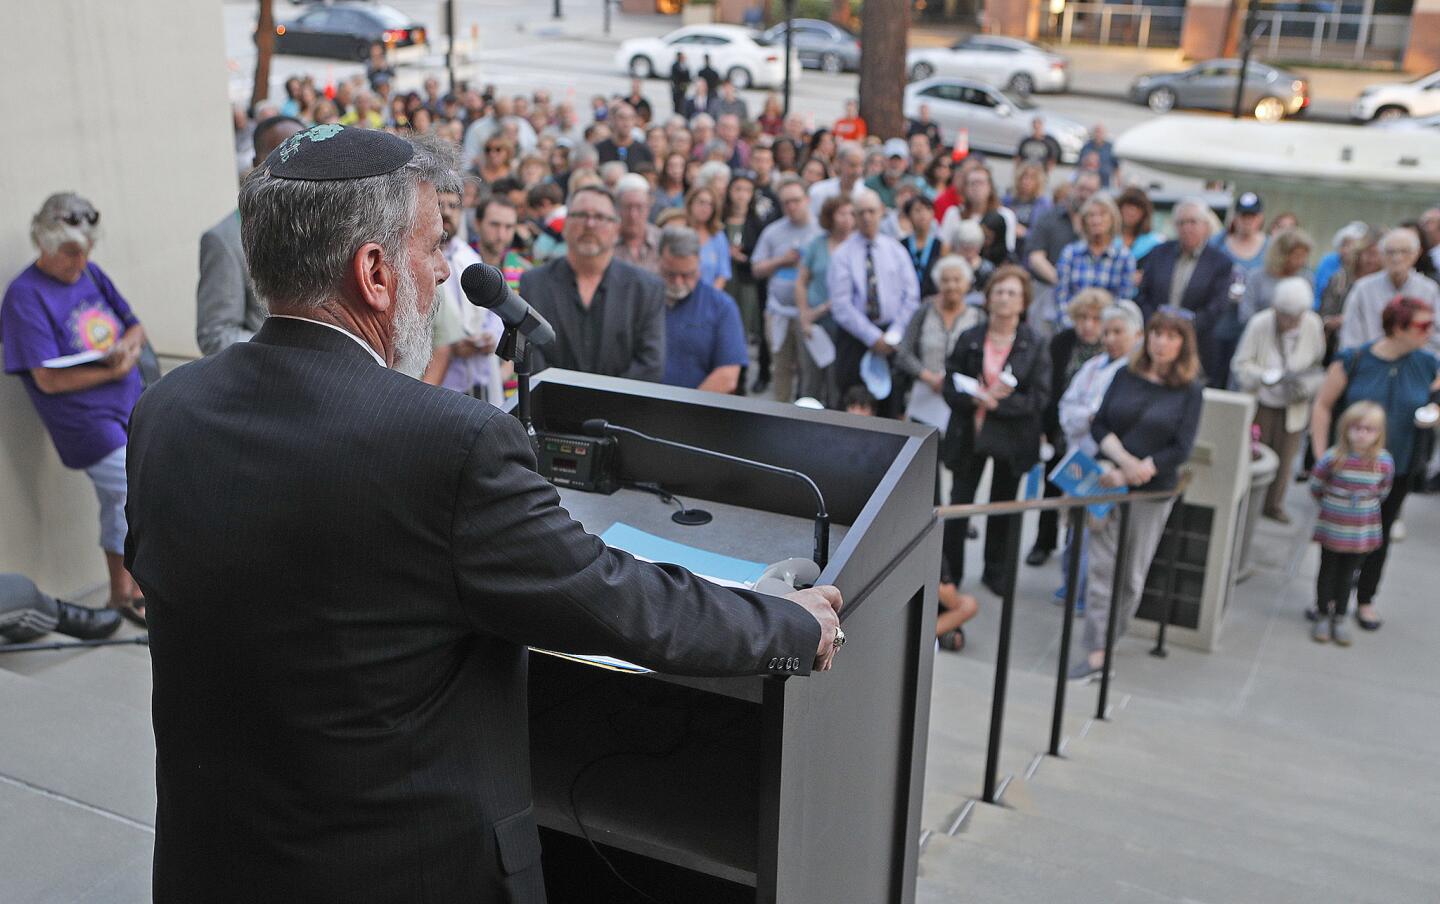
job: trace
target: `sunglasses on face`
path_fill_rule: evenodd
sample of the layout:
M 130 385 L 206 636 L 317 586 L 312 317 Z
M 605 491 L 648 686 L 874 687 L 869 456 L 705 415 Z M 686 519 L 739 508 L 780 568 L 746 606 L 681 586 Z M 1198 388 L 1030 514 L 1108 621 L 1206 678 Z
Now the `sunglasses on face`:
M 83 223 L 87 223 L 92 226 L 97 224 L 100 217 L 99 212 L 92 209 L 84 213 L 71 211 L 61 215 L 60 221 L 65 223 L 73 227 L 78 227 Z
M 1425 321 L 1414 321 L 1409 325 L 1409 329 L 1416 332 L 1428 332 L 1432 330 L 1434 326 L 1434 320 L 1427 320 Z

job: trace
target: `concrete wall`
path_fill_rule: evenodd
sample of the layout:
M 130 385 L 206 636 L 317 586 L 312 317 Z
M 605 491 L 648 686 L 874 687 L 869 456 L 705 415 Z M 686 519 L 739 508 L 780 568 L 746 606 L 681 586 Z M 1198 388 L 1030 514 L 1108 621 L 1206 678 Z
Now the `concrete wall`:
M 102 214 L 103 235 L 93 257 L 130 301 L 162 355 L 194 356 L 194 302 L 199 234 L 233 207 L 236 183 L 220 0 L 149 0 L 142 6 L 105 0 L 49 0 L 6 5 L 8 86 L 0 98 L 0 199 L 0 279 L 7 283 L 35 258 L 28 236 L 29 220 L 48 193 L 72 189 L 90 198 Z M 63 468 L 17 377 L 0 376 L 0 571 L 24 572 L 55 593 L 73 593 L 104 581 L 104 567 L 98 547 L 97 504 L 86 476 Z

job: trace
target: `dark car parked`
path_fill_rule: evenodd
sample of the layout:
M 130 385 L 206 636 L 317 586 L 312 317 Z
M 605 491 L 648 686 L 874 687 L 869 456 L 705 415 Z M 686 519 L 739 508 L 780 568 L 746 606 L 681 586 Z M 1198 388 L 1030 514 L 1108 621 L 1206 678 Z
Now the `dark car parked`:
M 793 42 L 802 67 L 819 69 L 832 73 L 847 71 L 859 71 L 861 51 L 859 39 L 852 33 L 832 23 L 816 19 L 798 18 L 793 20 L 794 29 Z M 786 23 L 780 22 L 762 33 L 761 40 L 770 46 L 783 47 L 785 42 Z
M 1141 76 L 1130 86 L 1129 95 L 1132 101 L 1146 105 L 1154 112 L 1163 113 L 1182 108 L 1227 111 L 1233 107 L 1239 64 L 1235 59 L 1211 59 L 1176 73 L 1154 73 Z M 1303 113 L 1310 103 L 1307 81 L 1294 74 L 1262 63 L 1250 62 L 1246 72 L 1242 109 L 1263 121 L 1274 121 Z
M 294 19 L 276 26 L 275 53 L 294 55 L 326 57 L 348 60 L 364 60 L 368 58 L 370 45 L 378 41 L 393 48 L 424 44 L 426 39 L 425 28 L 406 15 L 391 7 L 365 2 L 338 2 L 314 7 Z

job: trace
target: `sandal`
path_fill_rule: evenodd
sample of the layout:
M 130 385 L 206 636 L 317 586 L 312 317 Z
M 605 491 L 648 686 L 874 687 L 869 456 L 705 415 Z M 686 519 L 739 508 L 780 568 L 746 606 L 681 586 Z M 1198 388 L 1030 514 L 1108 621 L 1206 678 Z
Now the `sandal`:
M 1367 619 L 1361 616 L 1358 611 L 1355 614 L 1355 620 L 1359 627 L 1366 631 L 1371 632 L 1376 631 L 1382 626 L 1383 621 L 1379 619 Z
M 942 636 L 939 641 L 940 646 L 944 649 L 954 652 L 960 652 L 965 648 L 966 642 L 965 634 L 962 628 L 956 628 Z
M 126 620 L 139 627 L 147 628 L 148 624 L 144 613 L 145 601 L 143 597 L 136 597 L 123 604 L 110 603 L 108 608 L 116 610 Z

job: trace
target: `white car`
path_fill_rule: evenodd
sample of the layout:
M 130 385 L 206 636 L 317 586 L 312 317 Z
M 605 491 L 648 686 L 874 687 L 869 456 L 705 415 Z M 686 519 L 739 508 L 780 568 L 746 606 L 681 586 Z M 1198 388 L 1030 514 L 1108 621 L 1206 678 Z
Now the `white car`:
M 1038 117 L 1044 121 L 1046 135 L 1054 139 L 1061 147 L 1061 163 L 1075 163 L 1088 136 L 1087 128 L 1079 122 L 1037 108 L 1025 98 L 1008 95 L 993 87 L 973 80 L 938 77 L 908 85 L 905 91 L 903 113 L 908 118 L 918 118 L 920 105 L 928 105 L 931 119 L 940 127 L 943 142 L 950 145 L 954 140 L 958 129 L 966 130 L 969 148 L 1003 156 L 1014 155 L 1023 139 L 1031 133 L 1033 120 Z
M 906 71 L 910 81 L 918 81 L 935 76 L 953 76 L 979 81 L 1021 95 L 1027 95 L 1033 92 L 1063 92 L 1068 89 L 1069 77 L 1068 60 L 1030 42 L 1015 38 L 977 34 L 958 41 L 948 48 L 929 48 L 912 50 L 907 54 Z
M 1395 119 L 1407 116 L 1417 117 L 1440 113 L 1440 69 L 1409 82 L 1370 86 L 1362 90 L 1352 106 L 1351 117 L 1362 121 Z
M 713 68 L 738 88 L 782 86 L 784 81 L 784 48 L 758 43 L 753 32 L 739 26 L 721 25 L 697 25 L 679 29 L 659 38 L 636 38 L 623 41 L 615 57 L 616 65 L 634 78 L 668 77 L 677 53 L 683 52 L 693 78 L 699 70 L 706 55 L 710 57 Z M 800 70 L 797 54 L 791 52 L 792 82 L 797 78 Z
M 1381 130 L 1410 132 L 1425 131 L 1440 133 L 1440 113 L 1423 117 L 1398 117 L 1387 119 L 1377 119 L 1372 121 L 1372 126 Z

